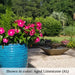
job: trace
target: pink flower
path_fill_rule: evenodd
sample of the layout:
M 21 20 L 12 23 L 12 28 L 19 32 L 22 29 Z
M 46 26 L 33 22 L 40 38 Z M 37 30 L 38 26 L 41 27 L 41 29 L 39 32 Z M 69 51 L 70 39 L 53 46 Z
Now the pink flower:
M 41 27 L 37 27 L 38 30 L 41 30 L 43 28 Z
M 62 44 L 67 45 L 69 42 L 69 40 L 64 39 L 64 41 L 61 41 Z
M 38 36 L 35 40 L 35 44 L 36 43 L 40 41 L 39 37 Z
M 18 33 L 20 32 L 20 29 L 15 29 L 15 32 Z
M 31 24 L 30 27 L 34 28 L 35 25 L 33 24 Z
M 33 28 L 30 32 L 30 36 L 33 36 L 35 34 L 35 30 Z
M 40 33 L 40 37 L 43 37 L 43 35 L 44 34 Z
M 43 29 L 42 28 L 42 24 L 39 22 L 36 23 L 37 27 L 35 27 L 39 30 Z
M 10 29 L 9 31 L 8 29 L 8 34 L 9 36 L 13 36 L 15 33 L 15 29 Z
M 6 33 L 5 32 L 4 28 L 0 27 L 0 34 Z
M 24 21 L 20 19 L 21 20 L 15 20 L 14 24 L 15 23 L 21 22 L 26 23 L 26 21 Z
M 33 24 L 28 24 L 28 26 L 25 25 L 24 29 L 25 27 L 25 29 L 34 28 L 35 25 Z
M 18 26 L 21 27 L 25 26 L 24 25 L 24 23 L 20 22 L 18 22 Z
M 7 38 L 3 38 L 3 43 L 8 43 L 8 39 Z
M 23 28 L 28 29 L 29 29 L 29 26 L 24 25 L 26 26 Z
M 38 22 L 35 24 L 39 27 L 41 27 L 43 25 L 39 22 Z
M 20 19 L 21 20 L 17 20 L 14 22 L 19 24 L 18 25 L 19 27 L 23 27 L 24 26 L 24 22 L 25 24 L 26 22 Z

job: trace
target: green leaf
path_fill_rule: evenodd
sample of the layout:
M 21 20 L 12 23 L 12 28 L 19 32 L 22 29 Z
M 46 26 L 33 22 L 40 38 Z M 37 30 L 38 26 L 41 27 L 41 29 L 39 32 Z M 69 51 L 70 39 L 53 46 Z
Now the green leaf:
M 3 37 L 4 36 L 0 35 L 0 44 L 2 41 Z
M 13 27 L 17 27 L 17 23 L 13 23 L 12 25 Z
M 24 41 L 21 39 L 20 38 L 19 43 L 22 43 Z
M 5 34 L 5 38 L 9 37 L 8 34 Z

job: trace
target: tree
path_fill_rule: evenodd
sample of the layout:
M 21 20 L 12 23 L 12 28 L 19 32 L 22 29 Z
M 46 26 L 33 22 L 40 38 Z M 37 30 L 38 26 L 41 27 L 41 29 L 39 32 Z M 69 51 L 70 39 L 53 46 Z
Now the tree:
M 6 8 L 11 9 L 12 4 L 11 0 L 0 0 L 0 13 L 5 13 L 5 10 L 8 9 Z
M 69 18 L 68 17 L 70 23 L 70 20 L 72 20 L 73 14 L 75 11 L 75 1 L 73 0 L 0 0 L 0 5 L 1 3 L 0 8 L 1 6 L 0 11 L 1 12 L 3 13 L 4 9 L 8 6 L 11 7 L 12 4 L 12 9 L 14 13 L 18 16 L 31 17 L 35 17 L 33 18 L 37 17 L 41 17 L 39 16 L 45 17 L 50 15 L 50 13 L 51 15 L 53 11 L 60 12 L 62 12 L 66 14 Z
M 44 17 L 48 15 L 49 15 L 49 13 L 46 6 L 47 6 L 47 2 L 44 3 L 43 0 L 18 0 L 20 1 L 16 0 L 12 0 L 13 5 L 12 8 L 15 13 L 19 16 L 32 17 L 34 18 L 37 17 L 43 16 Z
M 56 12 L 54 11 L 51 15 L 51 17 L 55 18 L 55 19 L 60 21 L 62 24 L 64 29 L 64 24 L 65 26 L 68 20 L 67 16 L 62 12 Z

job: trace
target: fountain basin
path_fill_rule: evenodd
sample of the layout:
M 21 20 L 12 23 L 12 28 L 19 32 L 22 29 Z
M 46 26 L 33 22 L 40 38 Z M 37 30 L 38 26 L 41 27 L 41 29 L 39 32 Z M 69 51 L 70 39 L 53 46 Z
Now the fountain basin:
M 46 54 L 51 55 L 60 55 L 69 50 L 69 48 L 63 48 L 65 47 L 61 48 L 51 48 L 41 47 L 41 48 Z

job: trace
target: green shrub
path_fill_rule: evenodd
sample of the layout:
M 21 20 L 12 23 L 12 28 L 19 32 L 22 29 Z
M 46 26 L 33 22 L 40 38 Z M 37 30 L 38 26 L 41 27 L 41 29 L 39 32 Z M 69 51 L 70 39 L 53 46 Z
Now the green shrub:
M 11 24 L 16 18 L 15 14 L 10 10 L 6 9 L 6 13 L 5 14 L 1 14 L 0 17 L 0 27 L 2 27 L 6 30 L 4 31 L 8 31 L 11 27 Z
M 67 25 L 68 23 L 68 25 L 72 25 L 73 23 L 73 18 L 71 16 L 67 15 L 68 17 Z
M 3 4 L 0 4 L 0 13 L 5 13 L 5 6 L 4 8 Z
M 36 17 L 35 20 L 35 22 L 39 22 L 39 20 L 42 24 L 46 23 L 44 22 L 45 18 L 41 17 Z
M 73 35 L 71 36 L 75 35 L 75 26 L 66 26 L 61 34 L 70 35 L 70 36 Z
M 33 23 L 34 22 L 33 17 L 28 17 L 26 18 L 22 16 L 22 17 L 17 18 L 17 19 L 21 19 L 26 21 L 26 24 Z
M 73 21 L 73 26 L 75 26 L 75 21 Z
M 51 17 L 47 17 L 45 18 L 39 17 L 41 18 L 37 18 L 36 17 L 35 22 L 39 22 L 39 20 L 42 24 L 42 33 L 45 35 L 50 36 L 54 36 L 59 34 L 62 28 L 62 26 L 60 22 Z
M 75 42 L 74 41 L 70 41 L 67 45 L 67 47 L 71 48 L 75 48 Z
M 33 23 L 33 18 L 31 17 L 26 17 L 28 18 L 24 18 L 27 24 L 32 23 Z

